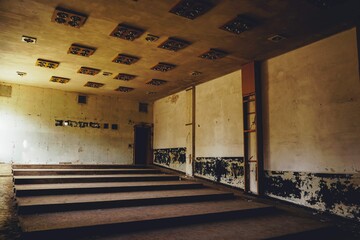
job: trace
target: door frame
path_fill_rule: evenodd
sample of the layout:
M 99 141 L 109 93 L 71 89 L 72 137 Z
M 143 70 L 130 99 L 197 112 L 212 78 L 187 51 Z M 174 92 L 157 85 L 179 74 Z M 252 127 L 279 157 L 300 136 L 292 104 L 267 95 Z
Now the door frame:
M 137 128 L 145 128 L 149 129 L 148 143 L 147 150 L 146 159 L 145 164 L 148 165 L 153 164 L 153 124 L 147 123 L 138 123 L 133 126 L 134 130 L 134 134 L 133 151 L 133 163 L 135 166 L 136 162 L 135 163 L 136 159 L 136 132 Z

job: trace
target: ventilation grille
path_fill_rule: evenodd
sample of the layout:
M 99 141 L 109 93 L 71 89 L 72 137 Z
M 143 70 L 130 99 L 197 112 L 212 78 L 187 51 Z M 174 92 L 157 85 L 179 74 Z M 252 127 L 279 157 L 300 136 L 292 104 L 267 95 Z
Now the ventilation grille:
M 172 51 L 178 51 L 190 45 L 190 43 L 184 40 L 175 38 L 168 38 L 167 40 L 157 47 L 164 49 Z
M 165 80 L 156 79 L 152 79 L 152 80 L 147 83 L 148 84 L 150 85 L 157 86 L 163 85 L 168 82 Z
M 87 102 L 87 96 L 83 95 L 78 95 L 78 103 L 81 104 L 86 104 Z
M 68 83 L 70 80 L 69 78 L 60 77 L 54 76 L 52 76 L 50 80 L 52 82 L 64 84 Z
M 130 92 L 134 90 L 134 88 L 127 87 L 121 86 L 120 86 L 114 91 L 125 92 Z
M 89 81 L 83 86 L 88 87 L 95 88 L 99 88 L 105 85 L 103 83 L 91 82 Z
M 113 61 L 113 62 L 123 64 L 129 65 L 133 64 L 139 60 L 139 58 L 137 57 L 123 54 L 119 54 Z
M 142 112 L 147 113 L 148 111 L 148 104 L 146 103 L 139 103 L 139 112 Z
M 70 54 L 78 55 L 81 56 L 88 57 L 94 54 L 94 53 L 96 49 L 92 47 L 89 47 L 76 44 L 72 44 L 69 49 L 68 52 Z
M 229 54 L 228 53 L 224 51 L 217 49 L 210 49 L 209 51 L 199 56 L 199 57 L 210 60 L 214 60 L 219 59 L 224 57 Z
M 137 76 L 123 73 L 119 73 L 114 79 L 126 81 L 129 81 L 135 78 Z
M 275 35 L 270 37 L 269 36 L 268 40 L 273 42 L 277 42 L 275 43 L 282 41 L 286 39 L 287 38 L 281 35 Z
M 208 10 L 212 8 L 212 4 L 208 1 L 202 0 L 181 0 L 177 5 L 170 10 L 170 12 L 175 14 L 192 20 L 207 12 Z
M 251 29 L 255 26 L 255 22 L 248 17 L 243 15 L 238 15 L 238 16 L 221 27 L 219 28 L 221 29 L 235 34 L 239 34 L 243 32 L 247 31 Z
M 22 36 L 22 42 L 28 43 L 31 44 L 36 44 L 37 40 L 36 38 L 28 36 Z
M 65 25 L 70 26 L 76 28 L 80 28 L 85 22 L 87 18 L 84 14 L 76 13 L 73 11 L 60 8 L 56 8 L 54 12 L 51 20 L 54 22 Z
M 89 75 L 92 75 L 93 76 L 99 73 L 102 70 L 86 67 L 81 67 L 78 71 L 78 73 Z
M 159 63 L 155 66 L 150 69 L 157 71 L 166 72 L 171 70 L 175 68 L 176 66 L 177 65 L 166 63 L 160 63 L 162 62 Z
M 119 24 L 112 32 L 110 35 L 111 36 L 119 38 L 130 41 L 136 40 L 135 39 L 140 37 L 144 32 L 144 30 L 127 25 L 123 24 Z
M 56 69 L 59 65 L 61 63 L 57 62 L 43 59 L 37 59 L 36 64 L 34 65 L 41 67 L 53 69 Z

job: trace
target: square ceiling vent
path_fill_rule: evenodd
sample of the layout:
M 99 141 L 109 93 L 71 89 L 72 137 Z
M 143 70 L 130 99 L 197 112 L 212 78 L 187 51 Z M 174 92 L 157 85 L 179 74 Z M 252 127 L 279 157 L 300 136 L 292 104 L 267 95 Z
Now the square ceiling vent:
M 76 28 L 80 28 L 85 22 L 87 18 L 87 16 L 83 14 L 75 12 L 74 11 L 61 8 L 56 8 L 52 16 L 51 21 L 56 23 L 65 25 L 70 26 Z
M 219 28 L 221 29 L 235 34 L 239 34 L 243 32 L 247 31 L 251 29 L 255 26 L 255 21 L 254 21 L 248 17 L 243 15 L 238 15 L 238 16 L 225 24 L 221 27 Z
M 115 90 L 115 91 L 124 92 L 130 92 L 134 90 L 134 88 L 128 87 L 120 86 L 116 89 Z
M 120 80 L 127 81 L 133 80 L 136 76 L 134 75 L 122 73 L 119 73 L 114 79 Z
M 113 58 L 113 62 L 123 64 L 129 65 L 133 64 L 139 60 L 139 58 L 134 56 L 123 54 L 119 54 L 114 60 Z
M 166 80 L 154 79 L 150 80 L 152 81 L 147 82 L 147 84 L 155 86 L 160 86 L 166 84 L 167 82 Z
M 213 4 L 209 1 L 205 0 L 181 0 L 178 4 L 171 9 L 170 12 L 175 14 L 192 20 L 202 15 L 212 8 Z
M 86 67 L 81 67 L 78 71 L 78 73 L 89 75 L 92 75 L 93 76 L 99 73 L 102 70 Z
M 137 28 L 124 24 L 119 24 L 112 32 L 110 35 L 111 36 L 119 38 L 130 41 L 136 40 L 135 39 L 140 37 L 144 32 L 144 30 Z
M 36 60 L 35 66 L 43 67 L 45 68 L 56 69 L 59 65 L 61 63 L 57 62 L 43 59 L 37 59 L 37 62 Z
M 228 53 L 224 51 L 217 49 L 213 49 L 213 48 L 211 49 L 207 52 L 199 56 L 201 58 L 202 58 L 210 60 L 214 60 L 219 59 L 224 57 L 229 54 Z
M 175 52 L 180 50 L 190 45 L 191 44 L 187 41 L 181 39 L 175 38 L 170 37 L 164 42 L 160 45 L 157 47 L 171 51 L 175 51 Z
M 86 87 L 97 88 L 103 87 L 105 84 L 101 83 L 88 81 L 84 86 Z
M 150 69 L 152 70 L 164 72 L 170 71 L 171 70 L 175 68 L 176 66 L 177 65 L 166 63 L 161 62 L 159 63 L 155 66 Z
M 85 46 L 76 44 L 72 44 L 69 49 L 68 52 L 70 54 L 77 55 L 81 56 L 88 57 L 94 54 L 96 48 L 90 47 Z
M 62 77 L 52 76 L 50 80 L 50 82 L 52 82 L 64 84 L 68 83 L 70 80 L 70 78 L 66 78 Z

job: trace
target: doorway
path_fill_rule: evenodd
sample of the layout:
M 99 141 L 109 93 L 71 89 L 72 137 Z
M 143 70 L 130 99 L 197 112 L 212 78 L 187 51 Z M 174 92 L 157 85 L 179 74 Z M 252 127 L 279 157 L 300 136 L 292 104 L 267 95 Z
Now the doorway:
M 134 164 L 137 165 L 144 165 L 152 163 L 152 155 L 151 138 L 151 134 L 152 130 L 151 126 L 147 125 L 135 125 L 134 128 Z

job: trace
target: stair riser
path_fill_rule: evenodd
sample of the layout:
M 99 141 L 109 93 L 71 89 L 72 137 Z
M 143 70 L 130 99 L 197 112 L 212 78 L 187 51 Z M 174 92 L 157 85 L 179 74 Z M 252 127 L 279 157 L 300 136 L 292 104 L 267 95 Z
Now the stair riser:
M 204 201 L 225 200 L 234 198 L 234 195 L 230 193 L 226 193 L 222 194 L 211 194 L 207 195 L 195 196 L 189 196 L 167 197 L 161 198 L 139 199 L 107 201 L 84 203 L 72 203 L 58 204 L 44 205 L 18 206 L 18 214 L 31 214 L 44 213 L 66 211 L 74 211 L 83 210 L 100 209 L 111 208 L 124 207 L 141 206 L 156 205 L 165 204 L 184 203 Z
M 154 169 L 155 170 L 145 169 L 129 170 L 123 169 L 106 171 L 104 170 L 80 171 L 82 170 L 76 171 L 65 171 L 67 170 L 61 171 L 52 170 L 40 171 L 24 171 L 16 170 L 17 169 L 13 170 L 13 175 L 16 176 L 29 176 L 60 175 L 96 175 L 117 174 L 156 174 L 161 173 L 161 171 Z
M 47 165 L 39 164 L 16 164 L 12 165 L 13 170 L 14 169 L 107 169 L 111 168 L 112 169 L 116 168 L 117 169 L 129 169 L 133 168 L 146 169 L 148 168 L 148 166 L 142 165 L 110 165 L 112 164 L 105 165 L 101 165 L 91 164 L 87 165 L 83 164 L 76 165 L 70 164 L 66 165 L 52 164 Z
M 90 178 L 92 177 L 77 179 L 79 178 L 59 178 L 51 179 L 53 178 L 45 179 L 14 179 L 14 183 L 17 184 L 41 184 L 62 183 L 81 183 L 102 182 L 127 182 L 148 181 L 170 181 L 179 180 L 179 177 L 175 176 L 160 176 L 156 177 L 123 177 L 101 178 Z
M 120 223 L 83 227 L 55 230 L 32 232 L 24 232 L 23 236 L 25 240 L 33 239 L 42 240 L 49 239 L 49 235 L 53 240 L 62 239 L 74 239 L 78 237 L 95 235 L 106 236 L 110 234 L 123 233 L 127 233 L 142 230 L 146 230 L 159 229 L 167 227 L 180 226 L 224 220 L 238 218 L 244 218 L 274 213 L 275 209 L 271 207 L 265 207 L 263 208 L 249 209 L 215 213 L 207 213 L 190 216 L 172 217 L 159 219 L 145 220 L 141 220 L 133 222 Z
M 23 196 L 33 196 L 54 195 L 77 194 L 102 193 L 128 192 L 143 191 L 171 190 L 190 189 L 195 189 L 204 188 L 203 184 L 186 184 L 182 185 L 171 185 L 149 186 L 129 186 L 119 187 L 87 188 L 65 189 L 50 189 L 28 190 L 16 190 L 16 196 L 20 197 Z

